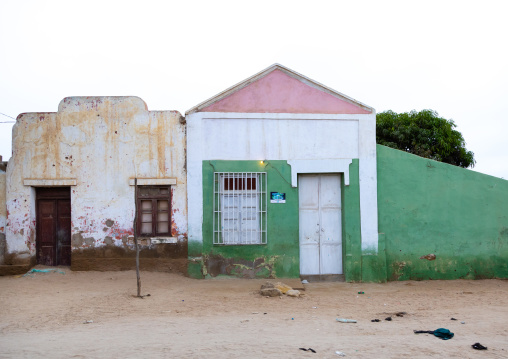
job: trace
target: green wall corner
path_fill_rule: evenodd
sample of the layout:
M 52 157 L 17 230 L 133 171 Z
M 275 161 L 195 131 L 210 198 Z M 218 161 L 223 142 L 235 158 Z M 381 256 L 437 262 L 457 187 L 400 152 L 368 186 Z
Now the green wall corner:
M 377 147 L 379 232 L 384 233 L 388 280 L 404 280 L 508 278 L 508 181 L 447 164 L 430 160 L 379 145 Z
M 362 262 L 361 239 L 360 195 L 359 182 L 359 159 L 353 159 L 349 169 L 349 186 L 345 186 L 342 180 L 342 229 L 343 233 L 342 237 L 344 257 L 343 268 L 346 282 L 360 282 L 362 279 Z

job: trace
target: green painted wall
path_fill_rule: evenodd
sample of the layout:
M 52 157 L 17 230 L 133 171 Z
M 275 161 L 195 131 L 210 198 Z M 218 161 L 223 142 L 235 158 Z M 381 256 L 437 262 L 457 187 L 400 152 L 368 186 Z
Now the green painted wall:
M 205 275 L 214 267 L 222 266 L 221 271 L 230 270 L 232 275 L 262 277 L 291 277 L 295 278 L 299 276 L 299 233 L 298 188 L 291 187 L 291 168 L 286 161 L 267 160 L 262 164 L 258 161 L 203 161 L 203 271 Z M 267 230 L 268 234 L 266 245 L 213 245 L 212 229 L 213 225 L 213 172 L 267 172 L 268 192 L 274 191 L 286 193 L 286 204 L 273 204 L 269 203 L 267 208 L 268 224 Z M 359 169 L 358 160 L 354 160 L 350 167 L 350 185 L 345 187 L 342 182 L 342 215 L 344 266 L 344 271 L 347 281 L 362 281 L 362 274 L 361 265 L 362 261 L 361 246 L 359 190 Z
M 350 166 L 350 186 L 345 186 L 342 182 L 342 222 L 343 234 L 344 268 L 345 280 L 348 282 L 386 282 L 386 264 L 384 236 L 380 235 L 378 246 L 378 255 L 364 254 L 361 248 L 361 228 L 360 205 L 359 168 L 359 160 L 355 158 Z
M 475 278 L 508 278 L 508 181 L 446 164 L 426 159 L 400 151 L 377 145 L 379 233 L 385 247 L 387 280 L 407 280 Z M 436 260 L 419 259 L 427 254 L 435 254 Z
M 359 168 L 358 161 L 356 158 L 350 166 L 350 182 L 349 186 L 345 186 L 343 180 L 341 189 L 342 193 L 342 236 L 344 259 L 343 270 L 346 282 L 357 281 L 361 281 L 362 274 L 361 269 L 361 232 L 359 186 Z
M 299 262 L 298 189 L 291 187 L 291 169 L 287 161 L 266 161 L 262 164 L 258 161 L 203 161 L 203 253 L 205 275 L 214 268 L 220 267 L 221 274 L 226 273 L 233 275 L 255 277 L 299 277 Z M 266 172 L 268 192 L 281 192 L 286 193 L 286 204 L 267 204 L 267 245 L 213 245 L 213 176 L 214 172 Z

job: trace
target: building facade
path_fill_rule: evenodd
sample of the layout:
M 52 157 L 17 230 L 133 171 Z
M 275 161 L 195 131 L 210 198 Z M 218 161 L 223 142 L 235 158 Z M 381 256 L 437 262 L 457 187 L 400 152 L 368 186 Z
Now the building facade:
M 171 260 L 181 258 L 185 261 L 187 256 L 187 219 L 185 153 L 185 121 L 177 111 L 148 111 L 146 104 L 138 97 L 73 97 L 62 100 L 56 113 L 27 113 L 19 115 L 13 130 L 13 155 L 7 167 L 6 192 L 7 221 L 6 226 L 7 264 L 37 263 L 47 265 L 69 265 L 76 270 L 94 269 L 98 270 L 132 268 L 134 225 L 136 207 L 138 212 L 137 230 L 141 243 L 145 245 L 143 253 L 145 267 L 156 266 L 164 268 L 171 265 Z M 137 199 L 135 188 L 138 184 Z
M 146 104 L 138 97 L 72 97 L 63 99 L 56 113 L 29 113 L 19 115 L 13 130 L 13 154 L 8 164 L 0 161 L 0 274 L 22 273 L 34 264 L 69 265 L 72 270 L 118 270 L 135 268 L 134 234 L 141 241 L 140 269 L 181 272 L 196 278 L 224 275 L 252 278 L 282 277 L 373 282 L 397 280 L 508 278 L 508 181 L 413 155 L 376 144 L 376 114 L 374 109 L 276 63 L 187 111 L 185 118 L 176 111 L 148 111 Z
M 375 133 L 375 110 L 280 65 L 276 64 L 187 111 L 188 185 L 196 190 L 188 191 L 189 219 L 189 254 L 198 260 L 191 267 L 191 273 L 200 270 L 206 275 L 231 274 L 243 276 L 328 276 L 345 275 L 346 279 L 365 258 L 376 263 L 378 259 L 376 158 Z M 274 195 L 285 199 L 273 199 Z

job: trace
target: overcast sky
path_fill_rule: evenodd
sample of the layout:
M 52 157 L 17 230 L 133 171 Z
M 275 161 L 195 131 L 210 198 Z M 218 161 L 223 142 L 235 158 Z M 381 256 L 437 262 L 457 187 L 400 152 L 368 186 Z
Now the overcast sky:
M 276 62 L 375 108 L 378 113 L 390 109 L 397 112 L 427 109 L 434 109 L 443 117 L 454 120 L 477 161 L 474 171 L 508 179 L 508 122 L 506 106 L 508 102 L 508 22 L 506 18 L 508 2 L 504 1 L 269 1 L 106 1 L 21 1 L 0 0 L 0 113 L 14 117 L 23 112 L 55 112 L 62 97 L 71 96 L 134 95 L 141 97 L 151 110 L 177 110 L 181 113 Z M 11 123 L 0 123 L 0 154 L 7 160 L 11 152 Z M 8 117 L 0 115 L 0 121 L 13 121 Z

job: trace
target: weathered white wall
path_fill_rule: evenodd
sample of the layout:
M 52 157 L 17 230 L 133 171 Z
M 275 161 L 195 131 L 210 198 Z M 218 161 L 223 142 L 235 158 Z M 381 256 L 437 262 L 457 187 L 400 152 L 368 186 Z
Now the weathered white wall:
M 19 115 L 13 130 L 13 154 L 7 170 L 7 240 L 9 252 L 28 252 L 35 255 L 35 188 L 23 183 L 45 185 L 54 180 L 76 180 L 76 185 L 71 187 L 72 233 L 72 249 L 102 246 L 106 244 L 127 245 L 128 237 L 133 235 L 133 221 L 135 208 L 134 187 L 128 181 L 134 178 L 172 179 L 177 181 L 172 187 L 172 235 L 183 241 L 187 235 L 186 179 L 185 162 L 185 125 L 180 122 L 181 116 L 178 111 L 148 111 L 145 103 L 138 97 L 70 97 L 61 101 L 57 113 L 29 113 Z
M 204 118 L 202 124 L 204 133 L 202 153 L 203 159 L 257 160 L 270 159 L 316 159 L 319 153 L 319 158 L 358 158 L 358 119 L 336 121 L 322 116 L 322 118 L 298 119 L 281 117 L 277 119 L 259 118 L 250 118 L 246 120 L 231 118 Z
M 190 188 L 202 188 L 202 160 L 285 160 L 296 165 L 292 167 L 292 177 L 296 177 L 297 173 L 336 172 L 342 167 L 345 175 L 349 174 L 344 167 L 354 158 L 359 158 L 362 250 L 365 254 L 377 252 L 378 241 L 377 222 L 377 185 L 376 162 L 375 113 L 367 114 L 306 114 L 284 113 L 238 113 L 194 112 L 186 117 L 188 129 L 187 136 L 187 145 L 188 183 Z M 203 204 L 203 191 L 188 191 L 189 219 L 189 241 L 203 242 L 201 229 Z
M 0 167 L 1 165 L 0 172 L 0 265 L 4 263 L 4 256 L 6 249 L 5 233 L 6 217 L 7 212 L 6 211 L 6 173 L 3 168 L 2 160 L 0 155 Z

